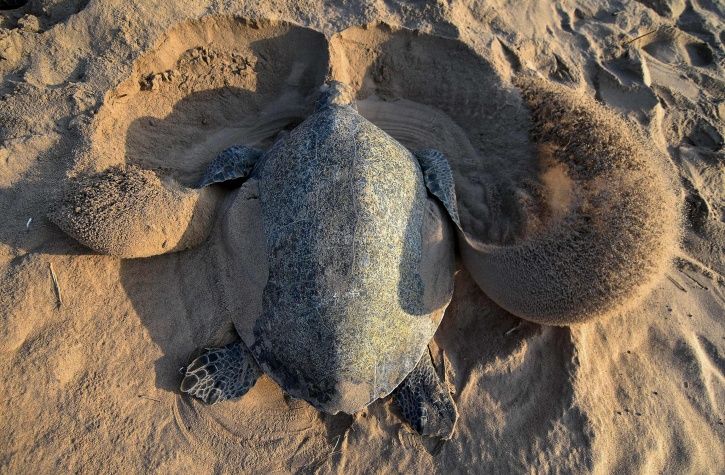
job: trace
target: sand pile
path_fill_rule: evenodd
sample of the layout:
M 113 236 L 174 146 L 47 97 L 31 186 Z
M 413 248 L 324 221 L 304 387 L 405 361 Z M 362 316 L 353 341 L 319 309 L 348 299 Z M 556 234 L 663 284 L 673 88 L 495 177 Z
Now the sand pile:
M 91 249 L 100 253 L 125 258 L 145 257 L 183 250 L 198 244 L 208 236 L 218 203 L 215 192 L 207 188 L 199 190 L 183 188 L 170 179 L 163 182 L 152 172 L 130 166 L 126 168 L 111 167 L 103 173 L 72 182 L 55 210 L 51 211 L 50 218 L 59 228 Z
M 3 375 L 0 471 L 146 472 L 230 471 L 329 472 L 401 471 L 718 473 L 723 470 L 724 341 L 722 316 L 725 305 L 722 139 L 723 43 L 721 6 L 705 2 L 532 2 L 372 3 L 363 7 L 341 2 L 222 3 L 64 2 L 33 0 L 19 10 L 0 11 L 0 214 L 0 370 Z M 525 287 L 569 290 L 549 298 L 573 320 L 617 306 L 607 319 L 570 327 L 540 326 L 514 317 L 482 292 L 464 267 L 456 276 L 454 298 L 435 337 L 431 352 L 449 380 L 460 416 L 453 439 L 441 445 L 422 439 L 398 419 L 390 399 L 378 401 L 354 416 L 327 416 L 286 395 L 264 375 L 243 399 L 208 408 L 179 395 L 180 369 L 203 346 L 226 344 L 235 338 L 231 322 L 259 309 L 261 250 L 254 183 L 222 192 L 208 238 L 189 250 L 139 260 L 96 255 L 44 217 L 55 207 L 93 245 L 116 250 L 116 237 L 91 234 L 99 229 L 77 217 L 112 220 L 116 194 L 130 184 L 112 179 L 119 166 L 136 175 L 139 219 L 118 233 L 155 237 L 123 251 L 138 255 L 181 246 L 196 215 L 189 210 L 205 201 L 188 189 L 216 153 L 237 142 L 265 148 L 309 114 L 315 92 L 327 75 L 353 86 L 361 113 L 411 149 L 437 148 L 449 156 L 455 176 L 463 226 L 477 241 L 536 259 L 563 256 L 565 268 L 581 263 L 577 276 L 510 273 Z M 84 188 L 86 180 L 105 182 L 111 192 L 76 203 L 67 201 L 66 187 Z M 578 235 L 570 252 L 556 246 L 555 232 L 585 222 L 595 235 Z M 184 205 L 171 217 L 149 203 L 173 198 Z M 676 209 L 685 202 L 682 247 L 675 242 Z M 680 181 L 670 194 L 662 172 L 673 167 Z M 510 310 L 527 313 L 532 302 L 513 295 Z M 651 291 L 629 309 L 620 305 L 648 287 Z M 545 254 L 532 253 L 525 243 L 550 246 Z M 533 76 L 540 80 L 518 88 L 515 79 Z M 624 247 L 608 246 L 605 237 L 616 234 Z M 99 206 L 99 213 L 73 214 L 90 206 Z M 675 263 L 662 269 L 668 253 L 675 253 Z M 139 227 L 142 221 L 160 231 L 151 233 Z
M 678 244 L 680 211 L 662 158 L 647 151 L 651 146 L 642 138 L 630 132 L 626 123 L 590 99 L 574 95 L 572 91 L 548 85 L 542 81 L 522 80 L 520 84 L 524 99 L 532 111 L 532 139 L 542 145 L 542 175 L 550 178 L 543 183 L 543 206 L 553 216 L 536 219 L 535 229 L 528 230 L 510 246 L 485 246 L 468 237 L 472 244 L 462 242 L 463 260 L 474 279 L 489 297 L 516 316 L 541 323 L 563 325 L 598 319 L 633 306 L 650 291 L 671 264 L 672 253 Z

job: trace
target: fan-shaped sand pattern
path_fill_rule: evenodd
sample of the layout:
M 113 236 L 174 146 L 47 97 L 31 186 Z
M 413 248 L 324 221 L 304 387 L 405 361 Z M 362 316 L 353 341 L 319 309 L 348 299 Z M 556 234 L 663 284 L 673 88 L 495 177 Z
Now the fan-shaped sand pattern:
M 533 116 L 532 138 L 541 144 L 542 170 L 562 165 L 564 176 L 572 183 L 571 196 L 566 199 L 569 209 L 554 223 L 538 223 L 528 236 L 509 246 L 486 246 L 469 239 L 462 247 L 463 259 L 480 287 L 497 303 L 515 315 L 540 323 L 563 325 L 593 320 L 633 306 L 652 288 L 668 267 L 679 236 L 679 209 L 662 159 L 650 152 L 641 138 L 628 131 L 626 123 L 602 107 L 561 87 L 550 86 L 540 81 L 522 80 L 520 84 Z M 552 191 L 544 191 L 545 199 L 551 202 Z

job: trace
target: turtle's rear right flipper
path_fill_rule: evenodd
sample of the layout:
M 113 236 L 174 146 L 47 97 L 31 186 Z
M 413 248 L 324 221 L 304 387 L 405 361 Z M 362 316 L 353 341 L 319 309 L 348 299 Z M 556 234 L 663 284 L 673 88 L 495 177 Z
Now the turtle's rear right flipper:
M 393 392 L 394 400 L 400 408 L 403 417 L 412 427 L 418 433 L 425 436 L 437 437 L 441 439 L 449 439 L 452 435 L 458 415 L 453 401 L 446 385 L 437 375 L 430 356 L 427 351 L 414 369 Z
M 218 183 L 238 179 L 244 179 L 250 177 L 255 165 L 263 153 L 261 150 L 243 145 L 235 145 L 221 152 L 209 165 L 203 177 L 199 183 L 198 188 L 204 187 L 214 183 Z
M 185 375 L 180 387 L 181 391 L 203 400 L 206 404 L 213 404 L 229 399 L 241 397 L 252 387 L 262 373 L 251 354 L 240 340 L 221 348 L 212 348 L 197 358 L 186 368 Z

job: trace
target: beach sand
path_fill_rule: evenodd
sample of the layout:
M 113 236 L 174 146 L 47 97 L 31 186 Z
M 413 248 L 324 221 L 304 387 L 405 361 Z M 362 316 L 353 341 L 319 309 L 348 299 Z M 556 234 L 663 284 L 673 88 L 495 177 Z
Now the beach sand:
M 0 448 L 0 471 L 51 473 L 405 472 L 542 473 L 722 473 L 725 468 L 725 247 L 725 74 L 725 8 L 710 0 L 421 2 L 190 2 L 31 0 L 20 9 L 0 11 L 0 317 Z M 528 303 L 480 290 L 482 264 L 460 259 L 453 299 L 431 346 L 437 362 L 444 370 L 460 416 L 451 441 L 422 439 L 400 420 L 390 398 L 379 400 L 354 415 L 327 415 L 287 395 L 266 375 L 242 399 L 207 407 L 179 393 L 180 371 L 200 349 L 235 340 L 232 318 L 257 309 L 262 235 L 247 202 L 255 198 L 248 187 L 196 193 L 188 190 L 219 151 L 238 143 L 269 147 L 280 130 L 296 125 L 312 110 L 314 93 L 328 76 L 349 84 L 356 93 L 360 113 L 411 149 L 434 147 L 445 153 L 453 167 L 464 230 L 486 245 L 511 246 L 564 226 L 578 203 L 606 203 L 602 235 L 624 223 L 641 223 L 645 240 L 629 234 L 615 260 L 600 259 L 590 281 L 566 284 L 582 306 L 567 307 L 568 321 L 593 319 L 569 326 L 543 326 L 509 314 L 529 311 Z M 80 206 L 63 194 L 79 177 L 129 166 L 149 201 L 132 210 L 149 218 L 148 231 L 119 223 L 125 248 L 73 214 Z M 591 159 L 615 171 L 588 181 L 565 167 L 570 145 L 590 146 Z M 65 234 L 55 223 L 85 230 L 77 238 L 129 257 L 192 248 L 153 257 L 122 259 L 95 253 Z M 565 122 L 557 104 L 583 110 L 586 118 L 551 132 L 546 117 Z M 95 215 L 101 223 L 114 222 L 115 193 L 126 184 L 115 182 Z M 584 252 L 558 255 L 569 266 L 595 262 Z M 546 285 L 516 266 L 512 274 L 533 285 Z M 173 217 L 157 212 L 178 199 Z M 628 196 L 621 220 L 612 210 Z M 607 246 L 587 239 L 593 253 Z M 602 307 L 595 298 L 617 294 Z

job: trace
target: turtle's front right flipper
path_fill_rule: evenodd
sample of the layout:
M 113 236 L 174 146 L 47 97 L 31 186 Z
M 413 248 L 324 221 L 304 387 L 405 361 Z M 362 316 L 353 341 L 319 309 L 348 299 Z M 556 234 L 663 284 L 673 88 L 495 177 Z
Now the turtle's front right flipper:
M 238 179 L 244 179 L 249 177 L 253 170 L 255 165 L 263 153 L 261 150 L 243 145 L 235 145 L 221 152 L 210 164 L 207 169 L 205 174 L 198 184 L 198 189 L 214 183 L 218 183 Z
M 255 383 L 261 372 L 253 357 L 241 341 L 239 341 L 220 348 L 212 348 L 194 360 L 186 369 L 184 378 L 181 383 L 180 390 L 202 400 L 207 404 L 214 404 L 218 402 L 243 396 Z
M 452 170 L 445 156 L 439 151 L 432 149 L 426 149 L 413 153 L 417 159 L 422 171 L 425 184 L 428 191 L 442 203 L 455 225 L 461 229 L 458 207 Z

